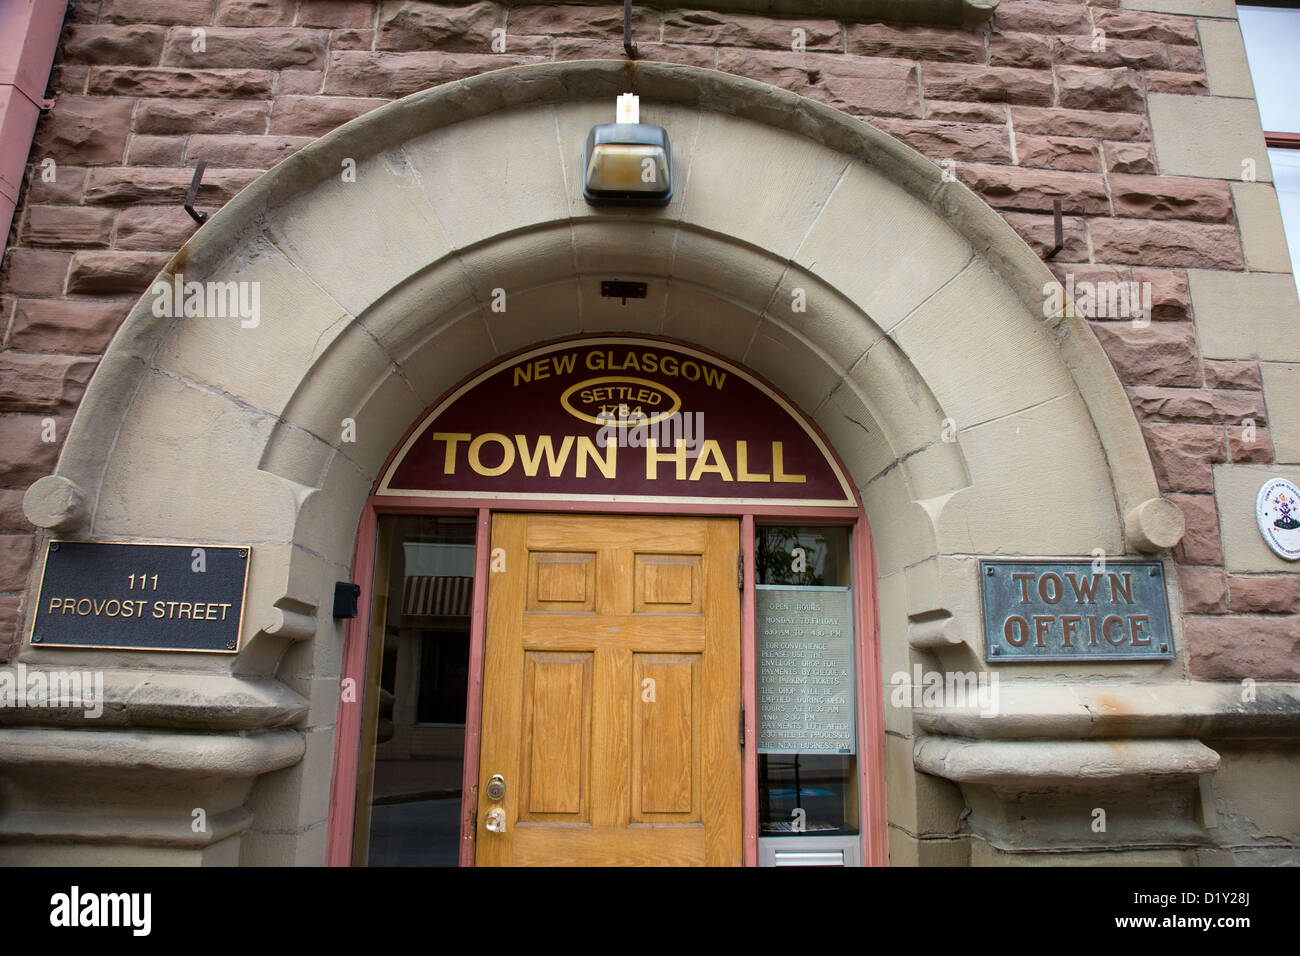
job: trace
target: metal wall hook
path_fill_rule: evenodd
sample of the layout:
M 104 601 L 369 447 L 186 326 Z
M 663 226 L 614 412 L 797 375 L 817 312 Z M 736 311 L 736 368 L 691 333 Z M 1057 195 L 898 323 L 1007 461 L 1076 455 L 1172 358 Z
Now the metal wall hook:
M 1055 245 L 1043 257 L 1044 261 L 1052 258 L 1062 250 L 1064 242 L 1063 231 L 1062 200 L 1053 200 L 1053 206 L 1055 241 Z
M 188 189 L 184 205 L 185 210 L 197 223 L 202 224 L 209 218 L 207 213 L 197 211 L 194 207 L 198 191 L 207 163 L 202 161 L 197 164 L 192 181 Z
M 632 41 L 631 22 L 631 0 L 624 0 L 624 10 L 623 43 L 625 51 L 628 57 L 632 59 L 636 59 L 638 54 L 636 44 Z

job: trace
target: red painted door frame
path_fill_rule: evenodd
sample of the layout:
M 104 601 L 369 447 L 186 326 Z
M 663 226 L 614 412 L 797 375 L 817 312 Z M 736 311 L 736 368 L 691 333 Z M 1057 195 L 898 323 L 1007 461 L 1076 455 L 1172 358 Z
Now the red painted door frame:
M 431 507 L 428 498 L 371 497 L 362 515 L 352 562 L 361 591 L 358 616 L 348 623 L 342 664 L 341 687 L 352 694 L 340 694 L 327 840 L 327 866 L 351 865 L 371 610 L 376 552 L 378 516 L 384 514 L 475 515 L 476 545 L 461 812 L 460 866 L 473 866 L 478 777 L 487 591 L 489 572 L 491 510 L 563 513 L 601 513 L 740 517 L 744 583 L 742 598 L 742 695 L 745 717 L 745 742 L 743 788 L 744 865 L 758 865 L 756 622 L 754 541 L 757 523 L 808 522 L 852 525 L 852 558 L 858 691 L 860 819 L 863 861 L 868 865 L 888 865 L 888 852 L 885 807 L 883 693 L 874 547 L 863 509 L 816 507 L 694 505 L 687 503 L 596 503 L 586 502 L 465 500 L 454 507 Z

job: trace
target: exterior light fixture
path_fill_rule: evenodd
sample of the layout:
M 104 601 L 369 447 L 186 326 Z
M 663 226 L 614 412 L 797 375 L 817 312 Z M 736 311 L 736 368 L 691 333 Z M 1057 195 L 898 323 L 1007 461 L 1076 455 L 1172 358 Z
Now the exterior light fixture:
M 633 93 L 618 96 L 615 123 L 596 125 L 588 134 L 584 154 L 584 174 L 583 197 L 590 204 L 666 205 L 672 198 L 671 143 L 664 127 L 641 124 L 639 120 L 639 97 Z

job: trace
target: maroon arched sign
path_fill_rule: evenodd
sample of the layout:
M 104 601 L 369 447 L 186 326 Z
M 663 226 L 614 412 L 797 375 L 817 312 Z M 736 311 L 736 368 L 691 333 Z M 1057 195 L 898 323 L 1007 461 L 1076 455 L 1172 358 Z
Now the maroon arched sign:
M 776 392 L 740 367 L 691 347 L 660 340 L 625 337 L 601 337 L 549 344 L 511 357 L 473 377 L 436 406 L 411 433 L 383 476 L 377 494 L 383 496 L 695 502 L 857 506 L 851 488 L 819 434 Z

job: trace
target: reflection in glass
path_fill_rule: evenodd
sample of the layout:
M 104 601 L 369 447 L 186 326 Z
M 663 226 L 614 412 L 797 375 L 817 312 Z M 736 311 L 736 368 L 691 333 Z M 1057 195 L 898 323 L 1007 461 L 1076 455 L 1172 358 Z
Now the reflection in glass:
M 858 831 L 856 756 L 816 754 L 759 754 L 759 806 L 760 836 L 793 836 L 802 833 L 811 836 L 855 835 Z
M 1243 5 L 1236 8 L 1263 129 L 1267 131 L 1300 133 L 1300 98 L 1295 97 L 1295 54 L 1300 42 L 1300 10 L 1287 9 L 1282 6 L 1255 6 Z
M 462 779 L 476 522 L 469 516 L 381 516 L 379 524 L 365 704 L 353 858 L 355 864 L 453 866 L 458 862 Z
M 1281 212 L 1284 230 L 1290 252 L 1293 276 L 1300 290 L 1300 148 L 1268 149 L 1268 155 Z M 1299 16 L 1300 11 L 1293 11 Z
M 845 527 L 772 526 L 759 528 L 756 543 L 756 570 L 759 584 L 826 586 L 852 586 L 849 543 L 850 531 Z

